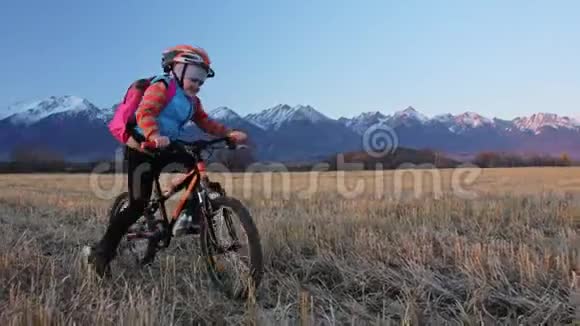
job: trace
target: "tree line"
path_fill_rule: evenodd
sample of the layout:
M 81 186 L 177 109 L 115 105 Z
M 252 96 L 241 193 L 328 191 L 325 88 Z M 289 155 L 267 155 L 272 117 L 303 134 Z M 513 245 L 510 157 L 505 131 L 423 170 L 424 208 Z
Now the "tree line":
M 576 165 L 567 153 L 563 153 L 558 156 L 542 155 L 538 154 L 522 155 L 511 153 L 501 153 L 489 151 L 478 153 L 473 160 L 474 164 L 482 168 L 511 167 L 546 167 L 567 166 Z
M 10 161 L 0 163 L 0 173 L 47 173 L 51 172 L 68 173 L 87 173 L 97 171 L 101 173 L 114 173 L 121 172 L 126 172 L 126 161 L 119 168 L 119 162 L 103 160 L 96 160 L 92 162 L 75 162 L 67 161 L 63 154 L 43 148 L 33 147 L 20 147 L 14 149 L 11 154 Z M 326 163 L 329 171 L 347 169 L 353 166 L 347 163 L 359 163 L 355 169 L 366 170 L 373 170 L 378 167 L 385 170 L 398 168 L 404 164 L 429 164 L 437 168 L 453 168 L 463 163 L 450 159 L 444 155 L 428 149 L 417 150 L 400 148 L 396 152 L 381 158 L 374 158 L 363 152 L 337 154 L 319 163 Z M 482 168 L 564 166 L 577 165 L 566 152 L 556 156 L 535 154 L 529 155 L 522 155 L 489 151 L 485 151 L 478 154 L 469 162 Z M 231 172 L 243 172 L 250 166 L 257 162 L 251 149 L 233 151 L 218 151 L 207 160 L 208 165 L 215 162 L 219 163 Z M 289 171 L 307 171 L 317 163 L 295 163 L 286 165 Z M 347 164 L 340 165 L 341 161 Z
M 9 160 L 5 162 L 0 161 L 0 173 L 88 173 L 92 172 L 105 173 L 127 172 L 126 160 L 121 163 L 106 159 L 95 160 L 87 162 L 74 162 L 66 159 L 65 156 L 57 151 L 37 146 L 19 146 L 12 150 Z M 215 162 L 219 163 L 230 171 L 235 172 L 244 171 L 246 167 L 255 162 L 252 152 L 244 149 L 235 151 L 223 150 L 216 151 L 213 156 L 207 160 L 208 164 Z

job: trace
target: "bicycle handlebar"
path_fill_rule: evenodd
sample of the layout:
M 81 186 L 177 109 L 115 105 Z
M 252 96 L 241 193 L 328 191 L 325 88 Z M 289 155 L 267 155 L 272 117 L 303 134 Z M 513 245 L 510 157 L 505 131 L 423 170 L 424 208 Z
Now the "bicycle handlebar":
M 224 142 L 226 143 L 228 149 L 235 149 L 236 147 L 235 143 L 228 137 L 224 137 L 211 140 L 198 140 L 191 142 L 180 140 L 173 141 L 168 147 L 175 147 L 176 145 L 181 149 L 188 149 L 194 152 L 198 153 L 217 143 Z M 145 141 L 141 143 L 141 148 L 145 150 L 147 149 L 152 150 L 158 150 L 160 149 L 155 141 Z

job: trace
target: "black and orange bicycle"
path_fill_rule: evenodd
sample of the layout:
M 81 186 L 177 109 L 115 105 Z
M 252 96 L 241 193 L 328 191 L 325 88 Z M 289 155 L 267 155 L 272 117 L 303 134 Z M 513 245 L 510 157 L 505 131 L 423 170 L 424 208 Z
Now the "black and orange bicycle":
M 192 142 L 178 141 L 172 142 L 171 149 L 182 151 L 192 158 L 196 163 L 179 185 L 175 185 L 177 190 L 185 189 L 171 216 L 167 215 L 166 201 L 180 191 L 164 194 L 161 189 L 159 176 L 155 177 L 153 195 L 140 218 L 127 232 L 118 250 L 130 250 L 140 266 L 153 262 L 158 251 L 169 247 L 173 236 L 172 229 L 181 213 L 187 212 L 195 217 L 199 224 L 199 237 L 202 257 L 212 282 L 228 295 L 232 297 L 242 297 L 248 294 L 250 289 L 258 287 L 263 275 L 263 259 L 259 233 L 248 209 L 237 199 L 229 196 L 218 182 L 211 182 L 206 173 L 202 152 L 206 151 L 210 153 L 217 149 L 236 149 L 235 145 L 230 142 L 227 137 L 213 140 L 199 140 Z M 110 219 L 129 205 L 129 192 L 124 192 L 115 199 L 110 211 Z M 237 268 L 241 267 L 243 271 L 235 271 L 233 276 L 228 274 L 231 268 L 226 268 L 226 264 L 231 263 L 233 254 L 237 256 L 232 264 Z M 154 148 L 154 143 L 145 142 L 141 145 L 153 155 L 160 152 Z M 138 251 L 133 244 L 138 240 L 145 240 L 146 246 Z M 244 245 L 243 236 L 235 227 L 235 221 L 239 223 L 247 241 Z M 156 217 L 155 213 L 160 213 L 160 217 Z M 220 142 L 226 145 L 217 146 Z

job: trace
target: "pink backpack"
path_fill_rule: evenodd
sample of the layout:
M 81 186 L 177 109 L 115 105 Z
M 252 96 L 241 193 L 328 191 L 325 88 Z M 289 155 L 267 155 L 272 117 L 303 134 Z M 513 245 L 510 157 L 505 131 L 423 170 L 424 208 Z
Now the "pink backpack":
M 124 99 L 115 110 L 112 120 L 109 122 L 108 127 L 112 135 L 121 143 L 125 144 L 131 135 L 129 129 L 136 124 L 135 117 L 135 113 L 140 103 L 145 91 L 154 81 L 161 80 L 165 80 L 167 86 L 166 93 L 167 102 L 169 102 L 176 92 L 176 85 L 175 80 L 166 76 L 161 77 L 155 77 L 145 78 L 137 80 L 130 85 L 124 97 Z

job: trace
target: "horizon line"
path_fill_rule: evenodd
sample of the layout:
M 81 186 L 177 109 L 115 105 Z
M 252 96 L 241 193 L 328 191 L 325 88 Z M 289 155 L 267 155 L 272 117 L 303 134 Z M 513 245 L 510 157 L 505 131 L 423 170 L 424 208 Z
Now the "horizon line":
M 527 115 L 517 115 L 510 118 L 499 118 L 496 116 L 487 116 L 471 109 L 457 113 L 448 112 L 431 115 L 426 114 L 421 111 L 416 109 L 414 105 L 408 105 L 403 109 L 395 110 L 387 113 L 379 109 L 373 109 L 362 111 L 359 113 L 349 117 L 342 115 L 336 118 L 333 118 L 323 111 L 310 104 L 302 104 L 300 103 L 292 105 L 287 103 L 278 103 L 278 104 L 256 111 L 247 113 L 242 115 L 230 106 L 224 105 L 220 105 L 205 111 L 209 113 L 220 108 L 226 108 L 231 110 L 244 119 L 249 115 L 262 113 L 267 110 L 272 109 L 278 106 L 288 106 L 292 108 L 301 107 L 309 107 L 328 118 L 334 120 L 338 120 L 342 118 L 351 119 L 366 113 L 380 113 L 386 116 L 391 116 L 394 114 L 410 109 L 412 109 L 430 119 L 446 115 L 459 116 L 468 113 L 474 113 L 484 118 L 508 121 L 512 121 L 519 118 L 528 118 L 534 115 L 543 114 L 557 115 L 558 117 L 571 119 L 580 123 L 580 113 L 576 116 L 559 114 L 554 112 L 542 111 L 532 112 Z M 53 95 L 42 98 L 15 101 L 3 108 L 29 103 L 40 102 L 51 98 L 74 97 L 88 101 L 91 104 L 99 109 L 111 109 L 113 106 L 118 104 L 118 102 L 108 106 L 99 106 L 89 99 L 81 96 L 70 94 L 68 94 L 58 96 Z M 4 109 L 0 108 L 0 112 Z

